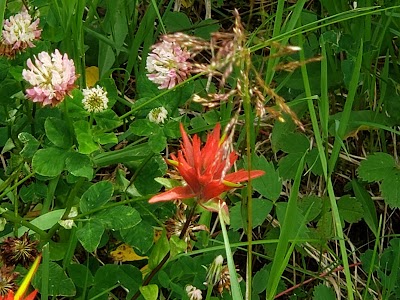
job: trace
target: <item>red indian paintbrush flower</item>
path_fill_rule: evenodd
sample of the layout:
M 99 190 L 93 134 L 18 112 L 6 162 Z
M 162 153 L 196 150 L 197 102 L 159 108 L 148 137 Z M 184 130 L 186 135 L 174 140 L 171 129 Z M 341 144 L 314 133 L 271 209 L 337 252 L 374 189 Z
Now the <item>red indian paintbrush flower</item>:
M 153 203 L 172 200 L 187 199 L 196 197 L 200 204 L 201 204 L 213 199 L 220 202 L 219 197 L 222 193 L 242 186 L 237 183 L 247 181 L 251 178 L 255 178 L 263 175 L 264 171 L 258 170 L 248 171 L 243 169 L 229 174 L 226 174 L 236 161 L 238 157 L 235 152 L 227 153 L 226 149 L 223 145 L 224 140 L 220 141 L 220 124 L 218 123 L 212 133 L 208 135 L 205 145 L 201 149 L 201 143 L 200 138 L 196 135 L 193 136 L 191 142 L 182 124 L 180 126 L 183 142 L 177 157 L 171 153 L 172 160 L 168 161 L 176 168 L 188 185 L 176 187 L 150 198 L 149 203 Z

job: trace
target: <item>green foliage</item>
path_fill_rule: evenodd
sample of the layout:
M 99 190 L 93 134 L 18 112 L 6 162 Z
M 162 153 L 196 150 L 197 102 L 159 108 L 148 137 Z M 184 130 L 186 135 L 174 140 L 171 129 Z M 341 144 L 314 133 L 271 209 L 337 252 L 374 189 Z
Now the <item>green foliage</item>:
M 0 236 L 4 243 L 27 232 L 42 256 L 42 262 L 32 282 L 42 298 L 105 299 L 189 299 L 186 289 L 190 284 L 201 290 L 203 299 L 274 299 L 279 292 L 289 299 L 335 299 L 337 294 L 347 299 L 370 298 L 394 299 L 399 297 L 399 242 L 394 234 L 400 220 L 393 210 L 400 207 L 400 167 L 397 158 L 400 99 L 399 88 L 400 69 L 397 62 L 400 1 L 334 1 L 280 0 L 264 5 L 263 1 L 127 1 L 62 1 L 32 0 L 27 7 L 32 18 L 40 17 L 41 37 L 9 59 L 4 38 L 0 58 L 0 194 Z M 51 53 L 55 48 L 73 60 L 78 78 L 59 105 L 45 106 L 31 101 L 24 95 L 31 86 L 23 72 L 43 51 Z M 147 73 L 152 64 L 147 55 L 166 38 L 176 53 L 188 51 L 190 58 L 185 62 L 163 57 L 167 50 L 158 54 L 157 70 L 166 78 L 180 77 L 172 88 L 162 89 Z M 213 199 L 195 199 L 149 204 L 148 199 L 161 192 L 197 189 L 199 185 L 203 196 L 219 187 L 222 192 Z M 103 112 L 88 112 L 83 105 L 85 89 L 94 84 L 106 89 L 109 102 Z M 212 262 L 220 254 L 224 256 L 222 276 L 230 276 L 230 292 L 225 285 L 204 286 Z M 243 172 L 238 185 L 224 181 L 224 176 L 241 168 L 265 171 L 264 175 L 247 181 Z M 199 136 L 201 153 L 191 158 L 192 148 L 182 149 L 180 122 L 186 128 L 191 142 L 195 133 Z M 1 1 L 0 19 L 4 20 L 21 11 L 22 1 Z M 201 174 L 221 154 L 225 160 L 233 150 L 239 157 L 233 165 L 228 161 L 210 174 Z M 161 124 L 153 123 L 148 116 L 151 110 L 163 106 L 169 114 Z M 220 141 L 203 148 L 208 135 L 218 122 L 222 128 Z M 47 87 L 61 80 L 55 70 L 41 75 Z M 17 264 L 15 270 L 25 276 L 27 269 Z M 220 146 L 221 153 L 208 153 L 209 149 Z M 240 19 L 230 13 L 239 8 Z M 170 160 L 174 155 L 182 161 L 178 164 Z M 92 73 L 85 73 L 90 65 Z
M 335 293 L 332 288 L 325 286 L 327 285 L 319 284 L 314 288 L 313 295 L 313 300 L 332 300 L 336 299 L 336 297 Z
M 361 178 L 369 182 L 382 181 L 381 188 L 382 194 L 387 204 L 392 207 L 400 207 L 399 197 L 400 193 L 400 173 L 397 165 L 393 157 L 385 153 L 375 153 L 375 154 L 368 156 L 366 160 L 361 163 L 358 169 L 358 173 Z

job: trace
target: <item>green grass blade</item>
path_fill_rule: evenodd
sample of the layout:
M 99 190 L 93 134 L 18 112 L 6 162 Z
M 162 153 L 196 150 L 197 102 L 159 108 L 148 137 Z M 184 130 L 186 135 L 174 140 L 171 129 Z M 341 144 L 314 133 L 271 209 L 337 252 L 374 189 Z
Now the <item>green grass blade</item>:
M 227 259 L 228 266 L 229 270 L 229 274 L 231 279 L 231 287 L 232 299 L 238 300 L 243 299 L 243 298 L 239 284 L 238 277 L 236 271 L 236 267 L 234 262 L 228 235 L 226 227 L 224 220 L 224 218 L 220 208 L 219 214 L 219 218 L 221 225 L 223 235 L 224 243 Z
M 291 191 L 286 209 L 284 222 L 281 226 L 281 231 L 274 258 L 272 264 L 270 275 L 268 279 L 266 288 L 267 294 L 266 296 L 268 300 L 274 299 L 279 282 L 281 279 L 282 273 L 286 266 L 285 263 L 285 257 L 289 256 L 294 247 L 289 248 L 290 236 L 292 236 L 294 231 L 296 231 L 296 236 L 298 235 L 300 228 L 296 228 L 296 222 L 297 200 L 304 167 L 304 161 L 306 153 L 305 153 L 302 158 L 297 169 L 296 176 Z
M 41 274 L 41 286 L 40 291 L 42 300 L 47 300 L 49 297 L 48 290 L 49 292 L 49 267 L 50 257 L 49 248 L 49 244 L 47 243 L 42 249 L 42 253 Z

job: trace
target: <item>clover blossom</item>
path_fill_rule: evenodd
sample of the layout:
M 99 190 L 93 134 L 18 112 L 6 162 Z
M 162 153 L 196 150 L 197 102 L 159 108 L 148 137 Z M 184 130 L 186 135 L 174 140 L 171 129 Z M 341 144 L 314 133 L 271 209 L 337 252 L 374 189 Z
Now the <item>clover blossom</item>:
M 67 54 L 62 55 L 57 48 L 51 56 L 46 52 L 42 52 L 35 56 L 34 57 L 34 62 L 30 59 L 27 60 L 27 65 L 28 69 L 24 69 L 22 73 L 24 79 L 30 83 L 32 87 L 26 90 L 26 96 L 34 102 L 40 102 L 43 106 L 48 105 L 55 106 L 64 100 L 65 96 L 75 87 L 74 83 L 77 78 L 75 71 L 75 66 L 73 60 L 68 58 Z
M 185 289 L 188 296 L 190 300 L 202 300 L 202 292 L 201 290 L 196 288 L 196 287 L 192 285 L 187 285 Z
M 32 41 L 40 39 L 41 33 L 41 29 L 38 28 L 38 25 L 41 19 L 38 18 L 32 22 L 32 18 L 25 8 L 23 11 L 15 15 L 4 21 L 2 35 L 4 45 L 12 46 L 12 50 L 16 52 L 21 51 L 29 47 L 35 47 Z
M 153 49 L 147 58 L 146 64 L 146 68 L 149 73 L 147 77 L 156 84 L 159 85 L 158 89 L 172 88 L 177 84 L 187 79 L 191 68 L 191 63 L 187 61 L 190 57 L 190 53 L 186 50 L 180 47 L 177 43 L 173 42 L 162 41 L 153 46 Z
M 89 112 L 95 112 L 95 113 L 103 111 L 108 108 L 108 102 L 109 100 L 107 96 L 107 92 L 103 88 L 98 85 L 95 87 L 87 89 L 83 89 L 83 95 L 84 97 L 82 101 L 83 104 L 85 109 Z
M 161 107 L 155 108 L 150 111 L 148 115 L 148 117 L 150 121 L 157 124 L 164 123 L 164 122 L 167 118 L 168 112 L 162 105 Z

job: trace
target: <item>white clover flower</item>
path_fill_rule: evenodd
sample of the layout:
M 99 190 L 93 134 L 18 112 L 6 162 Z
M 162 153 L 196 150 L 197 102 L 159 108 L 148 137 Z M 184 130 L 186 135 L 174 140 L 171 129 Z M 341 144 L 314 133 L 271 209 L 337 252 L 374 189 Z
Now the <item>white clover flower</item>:
M 83 94 L 84 98 L 82 101 L 83 104 L 85 109 L 89 112 L 95 112 L 95 113 L 103 111 L 108 108 L 108 102 L 109 100 L 107 96 L 107 92 L 103 88 L 98 85 L 96 87 L 87 89 L 83 89 Z
M 4 21 L 2 35 L 4 44 L 11 46 L 13 50 L 20 51 L 25 49 L 28 47 L 35 47 L 33 43 L 34 40 L 40 39 L 41 33 L 41 29 L 38 29 L 38 25 L 40 21 L 39 17 L 32 23 L 32 18 L 25 8 L 22 12 L 15 15 Z
M 191 285 L 187 285 L 189 286 L 186 286 L 186 291 L 188 296 L 190 300 L 202 300 L 202 291 Z
M 77 77 L 73 60 L 68 58 L 67 54 L 62 55 L 57 48 L 51 55 L 44 51 L 35 56 L 34 57 L 34 62 L 29 58 L 27 61 L 27 65 L 28 69 L 23 69 L 22 75 L 24 79 L 30 83 L 32 87 L 26 90 L 26 96 L 34 102 L 40 102 L 43 106 L 48 105 L 54 106 L 62 102 L 67 94 L 75 87 L 74 83 Z
M 58 221 L 59 224 L 66 229 L 70 229 L 74 226 L 75 226 L 74 220 L 70 219 L 65 219 L 67 220 L 62 220 Z M 77 207 L 72 207 L 70 213 L 68 214 L 68 218 L 73 218 L 77 216 L 78 215 L 78 211 Z
M 191 63 L 187 61 L 190 57 L 190 53 L 186 50 L 181 48 L 177 43 L 173 42 L 162 41 L 153 46 L 153 49 L 146 59 L 146 68 L 149 73 L 147 76 L 150 80 L 159 85 L 159 89 L 172 88 L 177 84 L 187 79 L 191 69 Z
M 157 124 L 164 123 L 164 122 L 167 118 L 168 112 L 162 105 L 161 107 L 155 108 L 150 111 L 148 115 L 148 117 L 150 121 Z

